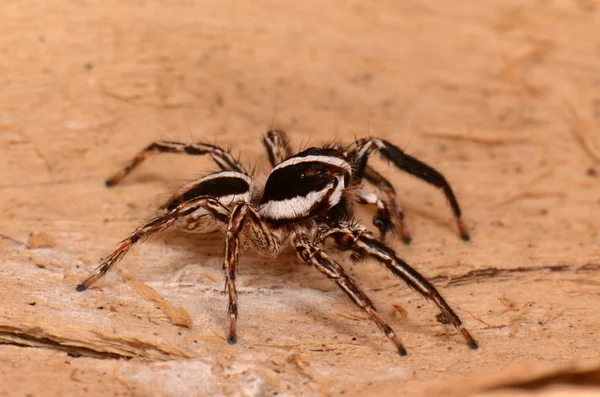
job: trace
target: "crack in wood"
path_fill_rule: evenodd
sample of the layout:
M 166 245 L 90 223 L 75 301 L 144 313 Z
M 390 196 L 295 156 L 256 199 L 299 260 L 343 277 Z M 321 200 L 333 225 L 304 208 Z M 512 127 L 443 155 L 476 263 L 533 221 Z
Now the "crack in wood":
M 580 273 L 588 271 L 596 271 L 600 270 L 600 264 L 589 263 L 582 266 L 568 265 L 559 265 L 528 267 L 502 268 L 491 267 L 473 270 L 460 275 L 450 275 L 440 274 L 428 279 L 433 283 L 446 281 L 446 286 L 453 285 L 463 285 L 475 281 L 517 273 L 529 273 L 546 271 L 553 272 L 565 272 L 572 271 L 576 273 Z
M 11 330 L 3 326 L 0 330 L 0 344 L 31 348 L 42 348 L 61 351 L 65 352 L 69 355 L 75 357 L 87 357 L 99 359 L 129 359 L 135 356 L 133 353 L 129 355 L 120 353 L 97 350 L 89 347 L 68 345 L 52 339 L 48 337 L 42 337 L 20 332 L 15 329 Z

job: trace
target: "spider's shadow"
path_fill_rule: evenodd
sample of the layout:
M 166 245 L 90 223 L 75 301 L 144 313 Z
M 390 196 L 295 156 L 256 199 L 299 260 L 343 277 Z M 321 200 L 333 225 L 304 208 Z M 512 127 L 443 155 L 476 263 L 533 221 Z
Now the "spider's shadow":
M 250 249 L 241 251 L 238 273 L 241 285 L 245 279 L 260 279 L 255 285 L 260 288 L 284 288 L 310 289 L 315 287 L 315 281 L 323 278 L 318 271 L 301 263 L 298 259 L 294 250 L 290 247 L 283 250 L 275 260 L 265 259 Z M 195 234 L 173 229 L 164 233 L 158 240 L 169 246 L 174 245 L 184 250 L 190 254 L 190 258 L 199 266 L 215 272 L 222 272 L 223 252 L 225 237 L 223 233 L 217 232 L 206 234 Z M 181 263 L 171 263 L 171 268 L 177 271 L 188 265 L 190 260 L 186 260 Z

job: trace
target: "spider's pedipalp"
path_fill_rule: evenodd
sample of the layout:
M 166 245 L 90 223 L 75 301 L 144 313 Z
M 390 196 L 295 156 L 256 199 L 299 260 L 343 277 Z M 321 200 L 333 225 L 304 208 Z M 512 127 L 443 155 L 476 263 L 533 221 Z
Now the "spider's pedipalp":
M 388 233 L 391 229 L 392 225 L 392 218 L 389 210 L 386 203 L 378 198 L 375 193 L 364 190 L 360 190 L 356 193 L 360 204 L 366 204 L 375 205 L 377 208 L 377 215 L 373 217 L 373 225 L 377 227 L 380 233 L 380 239 L 383 241 Z
M 382 139 L 372 138 L 358 140 L 355 142 L 356 147 L 352 153 L 354 160 L 353 169 L 354 167 L 354 183 L 360 183 L 365 174 L 369 156 L 374 150 L 378 150 L 384 158 L 391 162 L 400 169 L 442 190 L 446 197 L 450 205 L 457 223 L 460 236 L 463 240 L 468 241 L 470 237 L 465 224 L 462 219 L 462 212 L 455 195 L 451 187 L 445 178 L 441 173 L 430 166 L 407 154 L 397 147 L 389 142 Z
M 405 220 L 404 212 L 398 201 L 395 190 L 391 183 L 386 178 L 371 167 L 367 166 L 364 173 L 364 179 L 373 185 L 384 194 L 385 199 L 383 200 L 377 199 L 385 204 L 390 214 L 390 226 L 380 238 L 385 241 L 385 234 L 390 231 L 394 231 L 395 227 L 398 227 L 402 241 L 406 244 L 410 243 L 412 239 Z M 376 215 L 381 218 L 381 214 Z M 381 228 L 379 232 L 383 232 Z M 379 204 L 376 205 L 380 208 Z

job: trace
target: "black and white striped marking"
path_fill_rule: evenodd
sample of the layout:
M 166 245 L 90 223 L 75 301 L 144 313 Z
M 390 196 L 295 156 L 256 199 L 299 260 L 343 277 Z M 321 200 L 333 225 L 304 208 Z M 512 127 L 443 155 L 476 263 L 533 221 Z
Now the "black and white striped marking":
M 351 173 L 351 164 L 343 158 L 318 153 L 327 153 L 326 150 L 312 148 L 284 161 L 273 168 L 266 183 L 259 211 L 264 218 L 272 222 L 287 222 L 300 220 L 315 215 L 335 206 L 341 199 L 343 191 L 347 188 Z
M 228 206 L 231 204 L 242 202 L 250 202 L 253 192 L 255 188 L 253 180 L 245 174 L 233 171 L 223 171 L 208 175 L 183 187 L 167 205 L 166 209 L 171 210 L 184 202 L 197 197 L 206 196 L 216 198 L 223 205 Z

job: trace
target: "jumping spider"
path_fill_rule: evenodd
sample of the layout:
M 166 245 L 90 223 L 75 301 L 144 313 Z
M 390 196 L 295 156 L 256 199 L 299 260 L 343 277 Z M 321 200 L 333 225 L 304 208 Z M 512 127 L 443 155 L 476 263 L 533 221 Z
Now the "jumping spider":
M 236 328 L 238 312 L 236 278 L 240 245 L 253 249 L 264 257 L 274 259 L 286 244 L 293 245 L 301 261 L 313 265 L 342 289 L 360 308 L 364 310 L 395 346 L 401 356 L 407 352 L 396 335 L 377 312 L 372 302 L 356 283 L 322 247 L 329 241 L 340 251 L 349 251 L 354 260 L 370 258 L 378 261 L 427 299 L 432 300 L 440 310 L 438 321 L 452 325 L 461 332 L 469 347 L 476 349 L 477 345 L 458 317 L 433 285 L 400 258 L 383 240 L 397 218 L 404 242 L 410 241 L 392 186 L 385 178 L 366 165 L 369 155 L 375 150 L 399 168 L 443 190 L 453 210 L 461 237 L 467 241 L 469 237 L 461 218 L 461 211 L 451 187 L 439 172 L 384 140 L 375 138 L 361 139 L 346 147 L 339 145 L 310 148 L 292 156 L 285 134 L 277 129 L 267 133 L 263 141 L 273 167 L 263 188 L 254 181 L 242 165 L 225 149 L 204 143 L 188 144 L 159 140 L 146 147 L 121 171 L 106 181 L 107 187 L 116 185 L 150 154 L 162 152 L 196 155 L 209 154 L 221 169 L 184 186 L 164 204 L 162 214 L 136 230 L 105 259 L 91 276 L 76 287 L 77 291 L 84 291 L 101 278 L 137 243 L 174 225 L 188 231 L 206 233 L 219 230 L 225 233 L 224 261 L 225 287 L 229 301 L 229 343 L 236 344 Z M 377 205 L 379 211 L 373 221 L 381 233 L 378 239 L 362 225 L 352 221 L 356 203 Z M 377 186 L 387 197 L 386 202 L 362 188 L 363 179 Z

